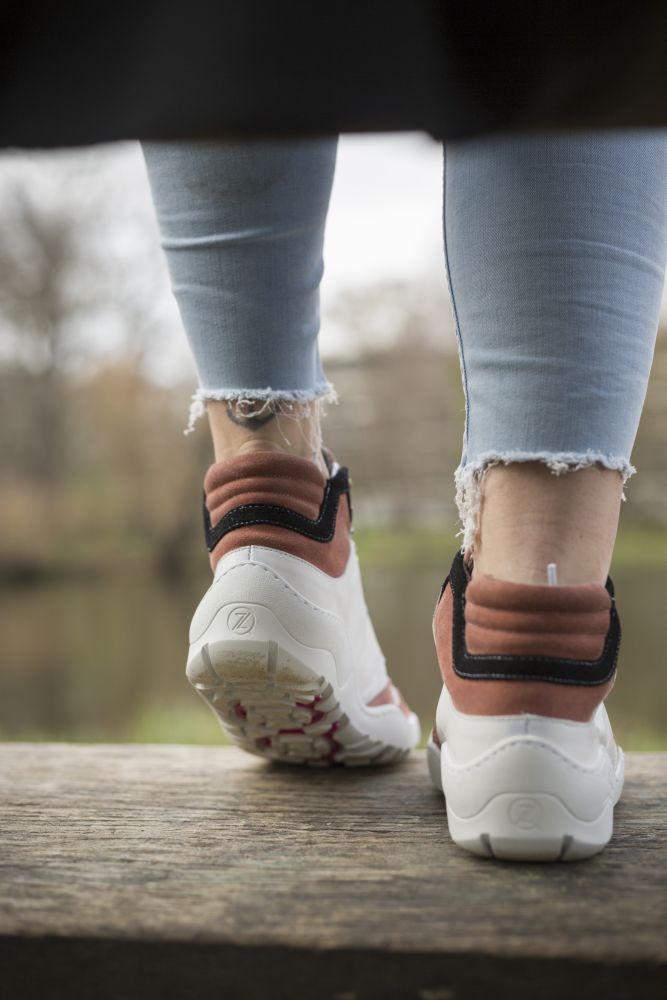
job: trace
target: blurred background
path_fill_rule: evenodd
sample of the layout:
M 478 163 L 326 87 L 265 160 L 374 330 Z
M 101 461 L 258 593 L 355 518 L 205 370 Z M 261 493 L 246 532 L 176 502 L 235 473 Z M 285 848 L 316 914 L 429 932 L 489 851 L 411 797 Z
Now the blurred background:
M 201 524 L 201 482 L 213 455 L 204 420 L 184 437 L 195 373 L 168 284 L 139 147 L 133 143 L 53 154 L 6 153 L 0 165 L 0 740 L 217 742 L 223 739 L 214 717 L 183 677 L 189 620 L 211 577 Z M 464 417 L 456 344 L 445 282 L 441 240 L 441 148 L 421 134 L 342 138 L 325 250 L 321 347 L 327 374 L 340 396 L 325 418 L 325 440 L 351 469 L 357 539 L 371 612 L 393 676 L 429 731 L 440 685 L 430 628 L 434 602 L 458 544 L 453 475 L 460 454 Z M 624 634 L 618 682 L 609 703 L 618 736 L 626 749 L 667 749 L 667 674 L 664 663 L 667 572 L 667 316 L 664 309 L 648 395 L 633 458 L 639 473 L 628 482 L 613 570 Z

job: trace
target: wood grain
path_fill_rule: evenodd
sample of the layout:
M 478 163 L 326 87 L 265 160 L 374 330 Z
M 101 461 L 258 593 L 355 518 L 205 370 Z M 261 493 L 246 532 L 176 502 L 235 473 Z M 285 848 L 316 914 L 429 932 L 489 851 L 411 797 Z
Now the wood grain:
M 667 989 L 667 754 L 630 754 L 614 838 L 604 854 L 586 862 L 556 865 L 521 865 L 478 859 L 453 846 L 447 833 L 444 800 L 429 784 L 423 753 L 391 769 L 312 771 L 272 767 L 230 748 L 167 746 L 106 746 L 7 744 L 0 746 L 0 968 L 19 985 L 11 996 L 181 997 L 254 997 L 423 998 L 477 997 L 492 984 L 494 996 L 584 996 L 594 988 L 609 997 L 657 996 Z

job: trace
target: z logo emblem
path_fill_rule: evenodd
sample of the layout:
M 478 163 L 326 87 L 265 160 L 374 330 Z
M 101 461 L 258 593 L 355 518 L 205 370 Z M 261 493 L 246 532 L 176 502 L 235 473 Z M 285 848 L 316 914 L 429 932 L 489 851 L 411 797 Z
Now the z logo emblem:
M 228 615 L 227 620 L 227 625 L 230 631 L 236 634 L 244 635 L 252 631 L 255 625 L 255 616 L 247 607 L 239 606 L 233 609 Z

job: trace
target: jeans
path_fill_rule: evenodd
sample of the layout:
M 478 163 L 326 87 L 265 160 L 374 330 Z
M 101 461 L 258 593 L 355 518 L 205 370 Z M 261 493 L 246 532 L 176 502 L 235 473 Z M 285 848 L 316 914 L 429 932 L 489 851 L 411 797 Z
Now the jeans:
M 444 148 L 444 249 L 466 404 L 463 450 L 455 479 L 466 548 L 474 534 L 482 472 L 498 462 L 541 460 L 556 473 L 596 463 L 619 472 L 625 481 L 635 470 L 629 461 L 647 389 L 667 263 L 667 130 L 629 130 L 529 135 L 501 134 L 447 143 Z M 323 271 L 322 248 L 338 140 L 333 138 L 225 143 L 145 143 L 143 149 L 174 290 L 201 380 L 192 417 L 203 411 L 205 399 L 313 400 L 333 394 L 318 357 L 319 285 Z

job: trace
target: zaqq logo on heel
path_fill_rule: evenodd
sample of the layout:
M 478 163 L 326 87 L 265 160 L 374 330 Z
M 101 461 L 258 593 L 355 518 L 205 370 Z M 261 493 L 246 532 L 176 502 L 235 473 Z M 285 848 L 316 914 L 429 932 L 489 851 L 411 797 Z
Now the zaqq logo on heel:
M 239 635 L 245 635 L 252 631 L 256 623 L 255 616 L 249 608 L 242 606 L 237 606 L 229 612 L 227 619 L 227 625 L 230 631 Z
M 528 797 L 518 798 L 513 800 L 509 807 L 508 813 L 511 823 L 520 830 L 528 831 L 540 828 L 542 822 L 543 810 L 539 801 Z

